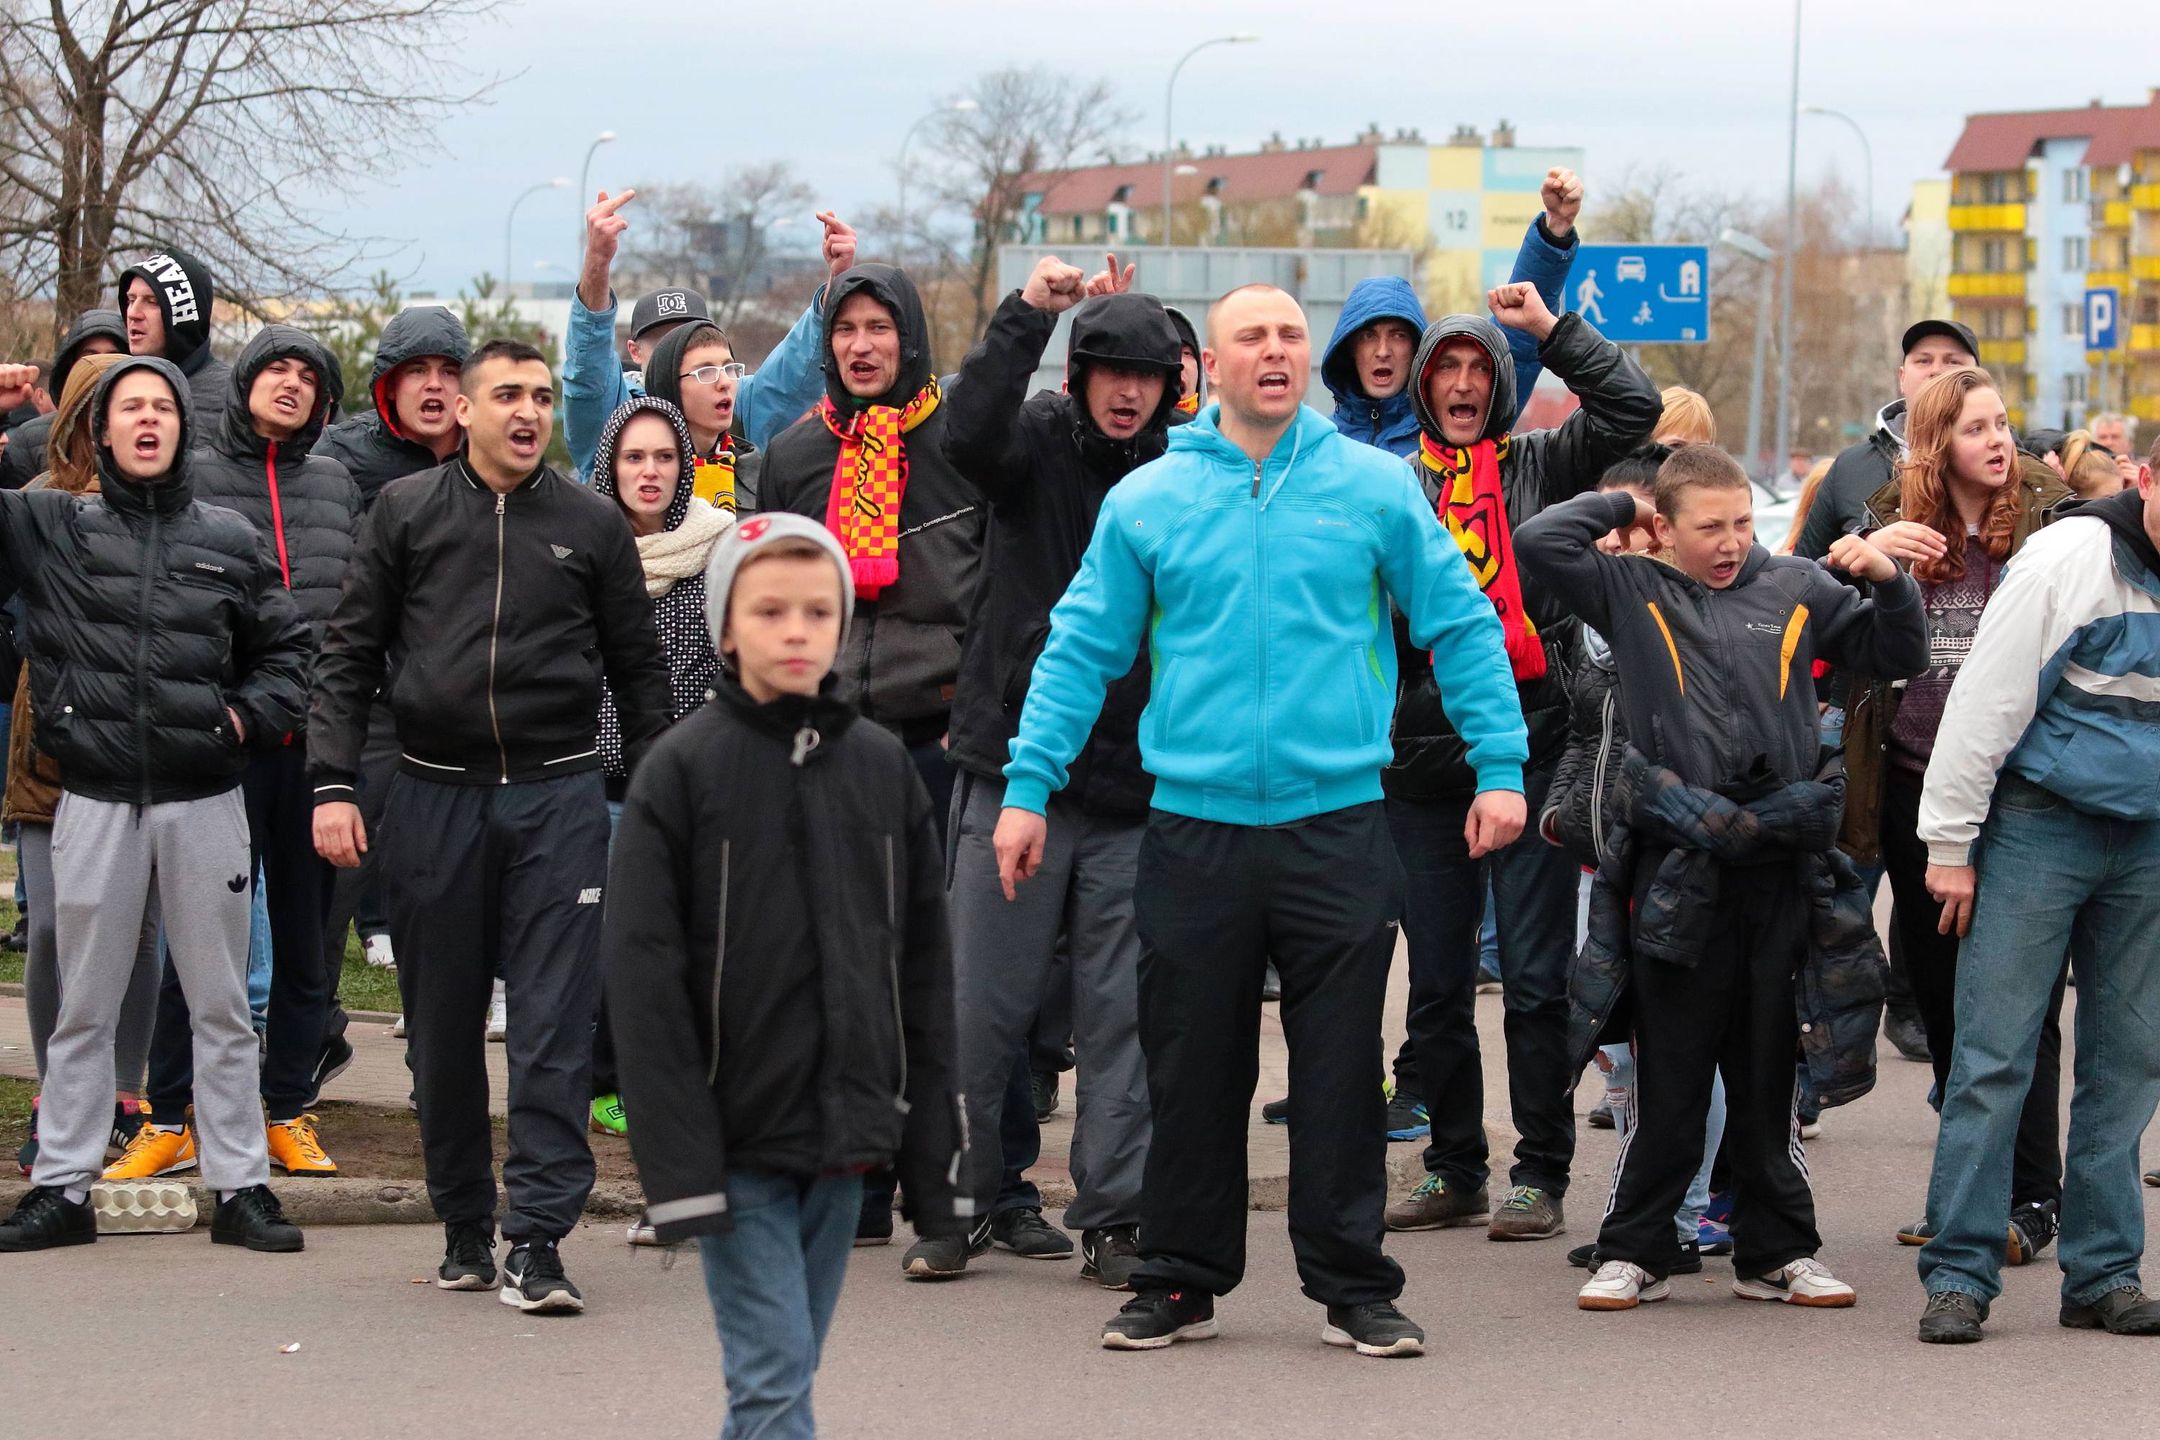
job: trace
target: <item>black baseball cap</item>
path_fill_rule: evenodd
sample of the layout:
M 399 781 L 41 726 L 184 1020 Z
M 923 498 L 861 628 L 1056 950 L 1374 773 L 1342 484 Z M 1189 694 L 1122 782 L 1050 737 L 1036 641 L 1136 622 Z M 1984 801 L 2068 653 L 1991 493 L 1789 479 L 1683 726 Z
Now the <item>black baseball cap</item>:
M 709 321 L 711 317 L 706 299 L 695 291 L 684 289 L 663 289 L 643 296 L 634 305 L 631 320 L 631 337 L 638 340 L 649 330 L 658 325 L 673 325 L 689 321 Z
M 1923 339 L 1935 336 L 1951 339 L 1962 347 L 1976 362 L 1980 353 L 1976 338 L 1968 327 L 1956 321 L 1930 317 L 1915 323 L 1904 332 L 1900 350 L 1901 356 L 1908 354 Z

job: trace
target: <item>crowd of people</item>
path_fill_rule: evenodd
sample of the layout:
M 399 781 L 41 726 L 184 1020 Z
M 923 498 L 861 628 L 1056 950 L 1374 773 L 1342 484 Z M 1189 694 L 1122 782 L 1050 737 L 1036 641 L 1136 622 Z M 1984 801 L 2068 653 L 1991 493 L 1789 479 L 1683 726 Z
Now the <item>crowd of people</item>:
M 97 1183 L 201 1171 L 218 1244 L 301 1250 L 269 1177 L 336 1174 L 317 1101 L 352 1053 L 335 993 L 349 925 L 397 978 L 430 1199 L 446 1233 L 437 1283 L 541 1314 L 584 1308 L 561 1253 L 594 1184 L 590 1130 L 627 1131 L 648 1202 L 632 1243 L 700 1245 L 736 1434 L 811 1434 L 811 1384 L 851 1251 L 912 1225 L 902 1275 L 948 1281 L 992 1250 L 1059 1261 L 1127 1300 L 1100 1341 L 1134 1351 L 1208 1337 L 1245 1268 L 1247 1127 L 1265 996 L 1277 994 L 1290 1060 L 1290 1243 L 1327 1343 L 1375 1357 L 1423 1353 L 1386 1234 L 1473 1225 L 1508 1243 L 1565 1235 L 1578 1080 L 1595 1072 L 1622 1144 L 1576 1303 L 1625 1311 L 1726 1254 L 1740 1298 L 1839 1309 L 1857 1298 L 1822 1259 L 1804 1139 L 1874 1084 L 1878 1034 L 1932 1060 L 1941 1133 L 1924 1213 L 1898 1237 L 1920 1247 L 1923 1341 L 1979 1340 L 2002 1270 L 2060 1245 L 2063 1326 L 2160 1335 L 2160 1302 L 2142 1292 L 2138 1147 L 2160 1090 L 2160 488 L 2120 420 L 2020 436 L 1965 327 L 1926 317 L 1905 333 L 1891 402 L 1865 439 L 1823 467 L 1794 456 L 1805 511 L 1776 554 L 1753 534 L 1755 490 L 1698 394 L 1666 388 L 1559 299 L 1576 249 L 1581 180 L 1557 169 L 1490 312 L 1429 317 L 1406 281 L 1361 281 L 1318 359 L 1333 417 L 1305 405 L 1316 349 L 1299 301 L 1267 284 L 1233 288 L 1196 325 L 1122 269 L 1043 260 L 942 378 L 915 283 L 823 214 L 826 281 L 755 375 L 693 290 L 638 298 L 620 358 L 611 270 L 636 192 L 597 197 L 559 378 L 540 350 L 417 308 L 384 327 L 364 402 L 314 335 L 272 324 L 215 360 L 209 271 L 170 245 L 120 273 L 113 309 L 76 316 L 51 363 L 0 366 L 0 407 L 50 411 L 13 429 L 0 501 L 0 569 L 18 654 L 5 805 L 20 857 L 40 1098 L 1 1252 L 95 1242 Z M 1494 1193 L 1474 1005 L 1491 937 L 1516 1151 Z M 1061 1050 L 1074 1065 L 1073 1201 L 1055 1225 L 1030 1179 Z M 1381 1006 L 1399 937 L 1409 957 L 1409 1036 L 1384 1087 Z M 484 1045 L 507 1043 L 509 1131 L 497 1193 Z M 1545 370 L 1579 402 L 1556 429 L 1516 428 Z M 2078 1003 L 2067 1165 L 2058 1123 L 2062 1005 Z M 1388 1141 L 1424 1139 L 1423 1179 L 1387 1195 Z M 251 935 L 271 956 L 259 1041 L 249 995 Z M 1065 385 L 1030 393 L 1061 327 Z M 1895 916 L 1886 955 L 1871 902 L 1887 877 Z M 560 399 L 572 472 L 545 463 Z

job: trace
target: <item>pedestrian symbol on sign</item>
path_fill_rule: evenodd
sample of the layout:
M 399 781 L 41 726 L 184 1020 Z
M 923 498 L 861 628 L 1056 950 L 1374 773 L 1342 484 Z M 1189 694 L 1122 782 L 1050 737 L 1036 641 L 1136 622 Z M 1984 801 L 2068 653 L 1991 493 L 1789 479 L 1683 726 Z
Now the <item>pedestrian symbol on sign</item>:
M 1606 324 L 1604 313 L 1597 303 L 1603 293 L 1597 284 L 1597 271 L 1593 269 L 1588 271 L 1585 278 L 1577 288 L 1576 308 L 1586 321 L 1596 325 Z

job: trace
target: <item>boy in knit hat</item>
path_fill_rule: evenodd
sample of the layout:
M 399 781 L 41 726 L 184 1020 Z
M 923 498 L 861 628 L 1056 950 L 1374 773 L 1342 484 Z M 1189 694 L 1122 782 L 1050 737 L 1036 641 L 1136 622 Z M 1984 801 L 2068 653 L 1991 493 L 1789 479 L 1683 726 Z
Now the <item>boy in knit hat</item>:
M 927 793 L 901 740 L 835 698 L 829 678 L 853 613 L 848 557 L 823 524 L 787 513 L 746 519 L 715 546 L 706 576 L 709 628 L 725 667 L 710 702 L 662 735 L 633 774 L 613 851 L 602 961 L 632 1144 L 660 1243 L 698 1238 L 728 1386 L 727 1434 L 812 1434 L 811 1387 L 853 1242 L 866 1170 L 895 1162 L 918 1235 L 963 1235 L 974 1207 L 956 1192 L 964 1137 L 954 1085 L 954 1002 L 941 851 Z

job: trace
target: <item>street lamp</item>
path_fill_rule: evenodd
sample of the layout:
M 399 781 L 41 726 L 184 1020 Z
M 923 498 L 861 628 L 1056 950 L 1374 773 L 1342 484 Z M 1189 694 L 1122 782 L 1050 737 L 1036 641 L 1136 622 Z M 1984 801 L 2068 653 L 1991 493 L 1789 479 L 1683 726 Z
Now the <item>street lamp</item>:
M 1751 474 L 1760 461 L 1762 397 L 1773 271 L 1764 269 L 1759 292 L 1751 374 L 1745 462 Z M 1720 245 L 1767 265 L 1776 261 L 1778 253 L 1754 237 L 1728 227 L 1717 237 Z
M 510 206 L 505 227 L 505 251 L 503 273 L 503 282 L 507 287 L 512 273 L 512 240 L 516 213 L 526 199 L 544 190 L 568 188 L 572 182 L 566 177 L 556 177 L 550 180 L 535 184 L 519 194 Z
M 1863 150 L 1866 193 L 1866 225 L 1864 249 L 1872 246 L 1874 237 L 1872 150 L 1865 132 L 1852 117 L 1839 111 L 1815 105 L 1801 106 L 1801 113 L 1835 119 L 1847 125 L 1859 140 Z
M 1788 120 L 1788 162 L 1784 250 L 1780 271 L 1780 307 L 1777 410 L 1775 448 L 1780 455 L 1787 453 L 1790 440 L 1791 366 L 1794 337 L 1792 317 L 1795 266 L 1798 246 L 1797 211 L 1797 125 L 1799 114 L 1799 85 L 1803 0 L 1794 0 L 1791 81 Z
M 917 119 L 904 133 L 899 152 L 899 196 L 897 233 L 901 244 L 906 244 L 907 198 L 907 181 L 906 158 L 908 146 L 917 130 L 927 122 L 953 114 L 972 112 L 980 108 L 973 98 L 962 97 L 945 106 L 927 113 Z
M 581 254 L 584 248 L 585 238 L 582 218 L 585 207 L 593 203 L 588 187 L 590 167 L 594 154 L 601 145 L 614 142 L 618 136 L 611 130 L 604 130 L 595 137 L 585 154 L 580 170 L 577 191 L 578 198 L 579 222 L 576 243 L 573 253 Z
M 1166 248 L 1172 245 L 1172 194 L 1173 154 L 1172 121 L 1175 83 L 1184 64 L 1204 49 L 1219 45 L 1257 42 L 1261 37 L 1251 34 L 1236 34 L 1206 40 L 1188 50 L 1174 65 L 1166 88 L 1165 109 L 1165 141 L 1163 159 L 1163 224 L 1160 242 Z

